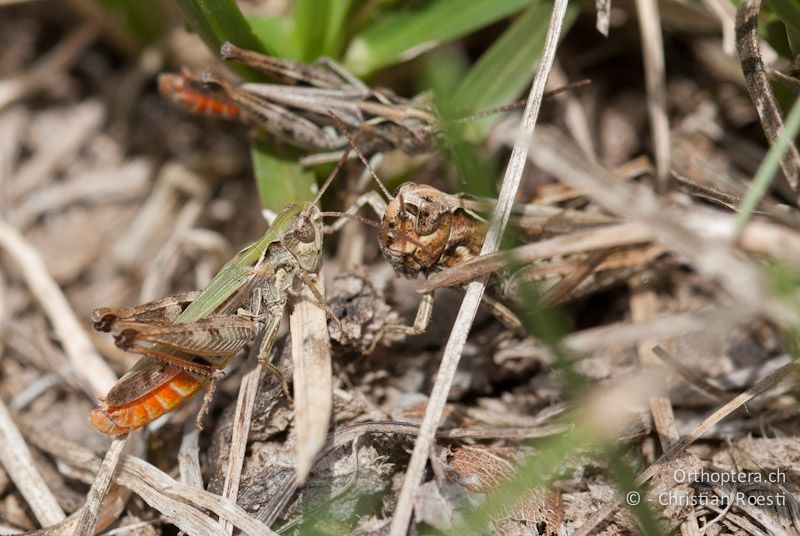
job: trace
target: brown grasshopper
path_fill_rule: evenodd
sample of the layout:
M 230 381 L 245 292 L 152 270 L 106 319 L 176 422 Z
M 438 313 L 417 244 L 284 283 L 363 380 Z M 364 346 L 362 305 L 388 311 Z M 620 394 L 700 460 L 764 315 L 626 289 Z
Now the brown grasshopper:
M 320 190 L 313 202 L 289 205 L 283 209 L 261 239 L 244 249 L 221 269 L 202 292 L 182 294 L 129 308 L 100 308 L 93 311 L 92 317 L 95 329 L 113 332 L 117 346 L 144 356 L 113 387 L 91 414 L 91 422 L 97 430 L 110 435 L 120 435 L 136 429 L 173 410 L 204 386 L 208 386 L 207 395 L 198 418 L 198 424 L 207 406 L 215 380 L 233 356 L 248 343 L 263 335 L 258 355 L 261 364 L 280 377 L 280 372 L 268 362 L 269 353 L 276 339 L 283 312 L 304 285 L 308 285 L 320 305 L 329 312 L 312 282 L 320 269 L 322 253 L 323 215 L 315 205 L 346 159 L 346 153 Z M 286 383 L 281 384 L 288 395 Z
M 370 153 L 399 149 L 410 154 L 426 153 L 436 150 L 441 132 L 441 119 L 428 96 L 405 99 L 386 89 L 372 89 L 329 58 L 322 58 L 311 65 L 240 49 L 229 42 L 220 47 L 223 59 L 236 61 L 266 75 L 280 83 L 272 84 L 246 82 L 235 84 L 208 70 L 199 80 L 188 75 L 162 74 L 159 83 L 162 93 L 179 107 L 191 112 L 231 119 L 238 118 L 262 129 L 278 140 L 308 151 L 334 151 L 331 155 L 318 155 L 301 160 L 305 163 L 320 163 L 337 156 L 347 145 L 347 138 L 335 129 L 328 112 L 334 112 L 344 124 L 361 135 L 362 150 Z M 457 120 L 468 120 L 521 107 L 524 103 L 515 103 Z M 582 81 L 547 93 L 545 98 L 589 82 Z
M 432 278 L 419 289 L 423 297 L 412 326 L 394 326 L 393 330 L 416 335 L 425 331 L 431 319 L 434 291 L 443 286 L 459 286 L 488 273 L 504 272 L 508 266 L 508 255 L 513 255 L 516 249 L 495 254 L 478 270 L 470 270 L 471 263 L 485 258 L 478 256 L 488 227 L 486 221 L 480 214 L 493 210 L 494 202 L 443 193 L 433 186 L 409 182 L 402 184 L 392 196 L 372 169 L 364 156 L 355 146 L 345 125 L 338 125 L 345 136 L 350 138 L 351 146 L 379 185 L 387 200 L 372 191 L 363 195 L 346 212 L 352 215 L 365 205 L 369 205 L 380 217 L 379 246 L 384 256 L 398 273 L 414 278 L 421 274 Z M 659 245 L 627 244 L 626 247 L 609 247 L 574 252 L 569 258 L 536 257 L 515 259 L 516 263 L 526 265 L 509 276 L 501 287 L 504 297 L 511 299 L 519 295 L 520 283 L 535 280 L 544 293 L 544 302 L 559 303 L 579 298 L 619 283 L 644 270 L 667 251 Z M 512 222 L 532 239 L 540 239 L 608 226 L 617 222 L 615 218 L 602 214 L 552 206 L 528 204 L 514 206 Z M 485 297 L 483 304 L 509 328 L 520 329 L 520 322 L 508 308 L 491 297 Z M 447 284 L 438 283 L 439 271 L 448 274 Z M 341 226 L 342 219 L 331 227 Z

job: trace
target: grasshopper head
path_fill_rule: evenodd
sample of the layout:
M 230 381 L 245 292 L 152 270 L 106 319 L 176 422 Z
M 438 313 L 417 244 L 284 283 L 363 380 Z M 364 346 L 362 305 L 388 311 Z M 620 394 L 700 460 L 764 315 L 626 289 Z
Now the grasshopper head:
M 322 240 L 323 234 L 322 217 L 318 208 L 313 203 L 307 203 L 292 222 L 288 237 L 283 242 L 296 259 L 303 270 L 314 273 L 318 272 L 321 265 L 322 253 Z
M 401 185 L 385 210 L 380 240 L 380 246 L 384 255 L 397 271 L 409 276 L 414 276 L 420 272 L 426 273 L 437 270 L 442 257 L 449 242 L 451 232 L 453 208 L 448 205 L 446 196 L 433 187 L 409 182 Z

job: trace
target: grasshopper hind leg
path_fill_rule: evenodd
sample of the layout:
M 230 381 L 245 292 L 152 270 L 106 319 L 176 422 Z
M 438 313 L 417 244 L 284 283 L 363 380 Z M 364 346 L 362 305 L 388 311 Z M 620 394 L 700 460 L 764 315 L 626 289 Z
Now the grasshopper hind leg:
M 202 432 L 204 428 L 203 425 L 203 420 L 210 410 L 210 406 L 216 389 L 216 382 L 222 375 L 221 371 L 217 371 L 221 374 L 212 376 L 206 388 L 200 408 L 197 414 L 195 422 L 195 428 L 198 432 Z
M 278 366 L 270 363 L 269 357 L 278 333 L 284 305 L 282 302 L 281 304 L 274 307 L 272 312 L 268 314 L 263 338 L 260 345 L 257 357 L 259 365 L 270 375 L 274 377 L 279 383 L 283 393 L 291 404 L 292 399 L 286 378 Z
M 426 332 L 432 318 L 433 302 L 433 292 L 423 294 L 412 326 L 400 325 L 390 325 L 385 327 L 386 331 L 396 333 L 401 333 L 407 335 L 419 335 Z

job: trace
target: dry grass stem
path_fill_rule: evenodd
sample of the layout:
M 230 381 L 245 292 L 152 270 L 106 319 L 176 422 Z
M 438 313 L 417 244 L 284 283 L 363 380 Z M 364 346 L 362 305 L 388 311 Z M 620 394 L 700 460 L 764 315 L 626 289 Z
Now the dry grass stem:
M 783 121 L 761 57 L 758 33 L 758 17 L 762 0 L 743 0 L 738 7 L 736 18 L 736 26 L 737 46 L 739 57 L 745 77 L 746 85 L 758 113 L 765 134 L 771 145 L 775 144 L 784 129 Z M 800 154 L 794 144 L 791 144 L 781 159 L 781 168 L 787 181 L 796 194 L 800 194 Z
M 82 509 L 75 528 L 75 534 L 93 534 L 100 512 L 103 501 L 106 497 L 112 485 L 112 480 L 126 444 L 127 436 L 120 438 L 114 439 L 107 451 L 86 498 L 86 502 Z
M 22 136 L 19 134 L 25 132 L 25 129 L 30 122 L 30 115 L 26 109 L 20 105 L 7 110 L 0 115 L 0 139 L 4 140 L 4 143 L 0 144 L 0 191 L 5 194 L 5 190 L 8 180 L 11 176 L 19 158 L 22 144 Z
M 635 223 L 623 223 L 534 242 L 508 251 L 503 251 L 486 254 L 467 261 L 456 267 L 434 274 L 417 289 L 420 293 L 429 292 L 439 288 L 460 285 L 477 277 L 502 270 L 510 264 L 527 264 L 539 259 L 545 259 L 558 256 L 601 250 L 644 243 L 651 239 L 652 235 L 645 226 Z
M 229 500 L 235 504 L 237 499 L 242 469 L 244 462 L 248 437 L 253 416 L 253 408 L 263 368 L 259 362 L 254 368 L 244 375 L 241 380 L 233 424 L 228 461 L 223 488 L 222 497 Z M 230 536 L 233 531 L 233 526 L 227 519 L 220 519 L 220 525 L 223 532 Z M 202 490 L 202 480 L 200 487 Z
M 619 347 L 628 347 L 646 339 L 660 339 L 685 335 L 716 327 L 731 327 L 752 318 L 746 311 L 739 311 L 734 308 L 726 306 L 704 310 L 662 315 L 639 323 L 621 322 L 604 326 L 577 331 L 564 337 L 561 342 L 562 346 L 571 353 L 578 355 L 585 355 L 604 349 Z
M 657 0 L 636 0 L 637 12 L 641 36 L 647 93 L 647 104 L 650 121 L 650 127 L 654 148 L 658 191 L 665 192 L 667 189 L 671 164 L 671 148 L 669 122 L 667 117 L 664 49 L 658 5 Z
M 34 297 L 45 312 L 59 337 L 68 358 L 71 368 L 87 395 L 93 400 L 98 396 L 105 394 L 116 381 L 116 376 L 103 359 L 96 351 L 58 285 L 54 282 L 38 252 L 13 228 L 0 220 L 0 248 L 4 249 L 14 260 Z
M 199 433 L 191 419 L 189 419 L 184 427 L 184 431 L 178 455 L 180 481 L 188 486 L 200 489 L 204 489 L 202 474 L 199 458 Z
M 731 245 L 698 235 L 697 230 L 684 224 L 691 213 L 670 209 L 655 197 L 651 191 L 640 188 L 634 188 L 616 181 L 611 173 L 598 165 L 586 162 L 576 157 L 574 145 L 562 135 L 548 128 L 532 145 L 531 158 L 540 167 L 567 183 L 586 189 L 597 202 L 612 213 L 637 221 L 646 226 L 658 240 L 686 257 L 691 265 L 699 272 L 719 282 L 726 291 L 738 301 L 743 309 L 748 309 L 754 313 L 764 314 L 780 322 L 795 322 L 796 312 L 770 297 L 766 290 L 758 267 L 735 252 Z
M 579 96 L 568 92 L 559 98 L 563 101 L 564 113 L 564 121 L 567 128 L 587 157 L 596 160 L 597 156 L 589 119 L 585 109 L 582 105 Z M 566 86 L 569 82 L 568 77 L 557 61 L 553 67 L 550 77 L 549 82 L 553 87 L 559 87 Z M 608 0 L 605 5 L 610 9 L 610 0 Z M 600 21 L 600 12 L 598 8 L 598 25 Z
M 295 478 L 299 484 L 305 483 L 314 461 L 325 443 L 332 412 L 332 370 L 330 344 L 328 336 L 326 312 L 317 304 L 311 291 L 305 284 L 290 316 L 290 326 L 292 347 L 295 427 L 297 435 L 297 464 L 295 468 Z M 320 293 L 324 296 L 324 276 L 320 273 L 315 282 Z
M 66 516 L 36 467 L 25 440 L 13 420 L 5 404 L 0 399 L 0 462 L 8 475 L 24 498 L 39 523 L 43 526 L 52 525 L 63 520 Z
M 487 277 L 469 285 L 444 351 L 410 462 L 407 468 L 390 527 L 390 535 L 401 536 L 407 532 L 411 517 L 416 492 L 419 486 L 427 460 L 464 345 L 485 289 Z M 533 134 L 548 76 L 552 67 L 567 6 L 567 0 L 555 0 L 542 55 L 523 116 L 519 140 L 515 143 L 502 183 L 497 205 L 481 250 L 481 256 L 497 250 L 504 230 L 510 216 L 527 158 L 528 148 L 527 140 Z
M 268 528 L 250 516 L 234 503 L 204 490 L 191 487 L 175 480 L 159 469 L 139 458 L 131 456 L 122 456 L 114 481 L 128 488 L 139 496 L 148 504 L 163 514 L 167 520 L 189 534 L 223 534 L 218 523 L 194 506 L 207 509 L 221 518 L 229 521 L 238 529 L 249 535 L 275 535 Z M 90 472 L 86 479 L 91 482 L 102 462 L 92 451 L 58 437 L 46 431 L 28 426 L 25 433 L 39 449 L 64 462 L 79 469 Z
M 730 56 L 736 54 L 735 28 L 736 10 L 735 5 L 727 0 L 702 0 L 705 7 L 711 12 L 715 14 L 720 21 L 723 36 L 722 47 L 725 53 Z

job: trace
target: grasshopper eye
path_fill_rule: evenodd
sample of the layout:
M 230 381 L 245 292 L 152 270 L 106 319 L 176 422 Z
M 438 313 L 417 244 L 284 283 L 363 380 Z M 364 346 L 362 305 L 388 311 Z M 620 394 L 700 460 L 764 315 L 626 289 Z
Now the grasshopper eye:
M 304 243 L 310 243 L 314 241 L 316 233 L 313 225 L 308 217 L 302 216 L 296 219 L 294 223 L 294 230 L 295 234 L 300 241 Z
M 423 205 L 418 210 L 416 222 L 416 228 L 418 235 L 423 236 L 429 235 L 435 232 L 439 226 L 439 213 L 431 210 L 429 206 Z

